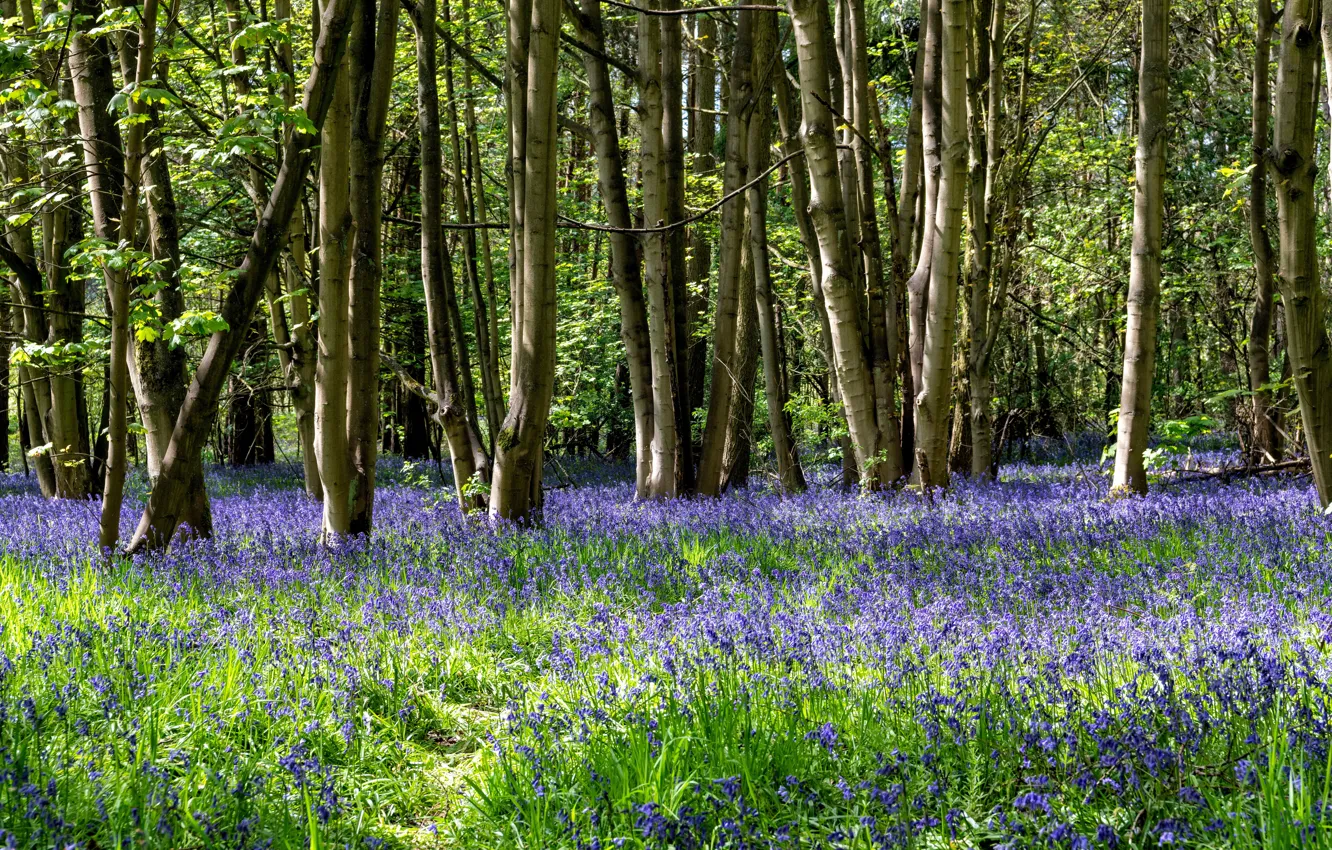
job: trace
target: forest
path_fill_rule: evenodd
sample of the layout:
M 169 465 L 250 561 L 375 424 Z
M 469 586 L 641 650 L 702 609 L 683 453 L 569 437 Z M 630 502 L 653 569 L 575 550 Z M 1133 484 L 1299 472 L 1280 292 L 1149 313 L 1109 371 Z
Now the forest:
M 991 848 L 1332 848 L 1332 348 L 1326 293 L 1332 265 L 1332 0 L 736 0 L 0 0 L 0 600 L 0 848 Z

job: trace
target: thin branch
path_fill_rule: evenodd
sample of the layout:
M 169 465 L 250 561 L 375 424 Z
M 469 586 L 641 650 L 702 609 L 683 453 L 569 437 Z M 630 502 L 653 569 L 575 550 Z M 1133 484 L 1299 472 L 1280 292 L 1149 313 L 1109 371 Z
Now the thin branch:
M 785 6 L 742 4 L 723 6 L 707 6 L 665 10 L 657 9 L 653 10 L 641 8 L 621 0 L 599 0 L 609 5 L 652 16 L 670 17 L 723 12 L 745 11 L 786 13 Z
M 612 226 L 580 222 L 557 214 L 558 218 L 568 227 L 579 229 L 615 233 L 646 234 L 668 232 L 701 220 L 719 209 L 731 200 L 741 195 L 750 188 L 765 180 L 770 174 L 795 157 L 804 155 L 803 149 L 788 154 L 775 162 L 753 179 L 724 196 L 715 203 L 694 215 L 672 223 L 642 228 L 620 228 Z

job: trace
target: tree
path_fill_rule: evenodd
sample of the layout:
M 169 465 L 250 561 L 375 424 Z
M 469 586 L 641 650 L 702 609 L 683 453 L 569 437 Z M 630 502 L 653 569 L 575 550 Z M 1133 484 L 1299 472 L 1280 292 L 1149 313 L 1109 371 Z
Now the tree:
M 1325 301 L 1321 286 L 1316 250 L 1315 135 L 1318 98 L 1319 44 L 1313 28 L 1321 22 L 1325 48 L 1332 43 L 1332 8 L 1323 8 L 1318 0 L 1295 0 L 1286 4 L 1283 16 L 1273 131 L 1272 160 L 1278 204 L 1279 249 L 1278 278 L 1285 313 L 1288 351 L 1314 479 L 1320 502 L 1325 508 L 1332 500 L 1332 346 L 1327 334 Z
M 407 5 L 415 27 L 418 80 L 418 122 L 420 153 L 421 223 L 420 249 L 422 283 L 426 304 L 430 359 L 434 378 L 433 391 L 434 415 L 444 433 L 451 456 L 455 490 L 463 511 L 484 509 L 485 501 L 480 488 L 472 486 L 476 477 L 488 482 L 490 474 L 490 461 L 480 436 L 464 408 L 458 383 L 457 365 L 450 320 L 449 292 L 444 283 L 446 259 L 441 219 L 443 201 L 441 140 L 437 80 L 437 38 L 434 24 L 436 0 L 421 0 Z
M 957 298 L 960 239 L 965 190 L 967 143 L 966 99 L 966 53 L 967 37 L 965 0 L 940 0 L 941 58 L 939 85 L 941 131 L 937 194 L 929 248 L 931 252 L 919 386 L 916 409 L 916 471 L 922 488 L 942 487 L 948 484 L 947 450 Z
M 514 0 L 509 11 L 510 97 L 522 93 L 523 103 L 510 99 L 513 130 L 511 220 L 513 245 L 511 256 L 512 349 L 509 409 L 498 436 L 490 505 L 490 516 L 510 520 L 530 520 L 541 508 L 542 444 L 554 388 L 555 356 L 556 118 L 557 63 L 560 10 L 559 0 Z M 525 60 L 521 75 L 514 72 L 517 56 Z
M 1142 48 L 1139 66 L 1138 119 L 1132 253 L 1122 379 L 1113 486 L 1144 494 L 1148 488 L 1144 459 L 1149 432 L 1156 353 L 1156 332 L 1160 309 L 1161 247 L 1164 206 L 1164 174 L 1167 126 L 1168 38 L 1168 0 L 1144 0 L 1142 10 Z
M 289 225 L 313 157 L 314 143 L 332 102 L 335 86 L 335 71 L 346 44 L 352 0 L 330 0 L 323 11 L 310 74 L 302 98 L 302 108 L 315 132 L 294 132 L 284 141 L 282 160 L 269 197 L 233 284 L 228 289 L 219 315 L 226 327 L 213 332 L 188 390 L 163 459 L 162 467 L 128 550 L 132 552 L 168 546 L 187 508 L 192 472 L 200 462 L 201 450 L 215 417 L 221 389 L 237 353 L 244 343 L 248 326 L 289 230 Z

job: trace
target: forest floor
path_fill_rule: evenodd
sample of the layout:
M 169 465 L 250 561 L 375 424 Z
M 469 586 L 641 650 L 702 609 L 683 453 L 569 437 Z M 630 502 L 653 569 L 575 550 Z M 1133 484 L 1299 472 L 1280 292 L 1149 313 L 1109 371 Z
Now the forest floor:
M 550 491 L 545 526 L 525 531 L 462 518 L 445 493 L 417 470 L 385 465 L 372 541 L 329 550 L 316 543 L 320 507 L 301 496 L 290 466 L 213 474 L 217 539 L 153 559 L 105 564 L 94 553 L 97 504 L 44 502 L 20 475 L 0 485 L 0 847 L 667 847 L 1312 846 L 1329 844 L 1329 630 L 1332 626 L 1331 520 L 1321 517 L 1306 477 L 1177 483 L 1143 498 L 1107 500 L 1107 481 L 1087 466 L 1008 466 L 999 486 L 960 485 L 931 504 L 914 495 L 857 496 L 826 488 L 786 499 L 758 487 L 720 499 L 638 504 L 613 469 L 571 468 L 571 483 Z

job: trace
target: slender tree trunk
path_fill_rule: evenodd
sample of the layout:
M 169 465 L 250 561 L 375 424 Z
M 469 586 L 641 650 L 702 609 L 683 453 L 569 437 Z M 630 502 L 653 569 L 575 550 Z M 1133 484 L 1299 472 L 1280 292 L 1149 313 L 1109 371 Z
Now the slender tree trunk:
M 643 238 L 644 282 L 647 303 L 653 406 L 651 446 L 652 467 L 648 483 L 648 494 L 653 497 L 675 496 L 677 483 L 676 377 L 673 336 L 675 328 L 673 293 L 668 269 L 667 236 L 664 232 L 646 233 Z M 639 81 L 641 117 L 640 162 L 644 224 L 650 228 L 667 224 L 667 182 L 663 132 L 662 69 L 660 17 L 640 12 L 638 17 Z M 655 10 L 654 0 L 647 0 L 650 9 Z
M 710 393 L 698 474 L 698 491 L 704 495 L 718 495 L 722 485 L 725 439 L 730 420 L 730 409 L 736 362 L 736 337 L 741 248 L 744 238 L 744 204 L 732 202 L 722 206 L 718 282 L 715 308 Z M 727 113 L 727 131 L 722 193 L 728 194 L 739 189 L 746 182 L 745 141 L 753 100 L 752 72 L 753 34 L 753 12 L 740 11 L 733 51 Z
M 1142 51 L 1139 72 L 1138 114 L 1139 126 L 1136 159 L 1135 204 L 1128 305 L 1128 315 L 1113 486 L 1142 494 L 1148 490 L 1144 458 L 1149 431 L 1156 348 L 1156 333 L 1160 309 L 1160 272 L 1167 120 L 1168 50 L 1168 0 L 1144 0 L 1142 18 Z
M 499 355 L 500 344 L 498 318 L 499 305 L 496 296 L 494 271 L 489 229 L 481 229 L 479 241 L 482 277 L 485 287 L 484 293 L 477 292 L 477 302 L 485 301 L 485 308 L 488 362 L 483 368 L 494 378 L 498 403 L 493 424 L 488 423 L 489 450 L 493 453 L 495 432 L 504 415 L 505 405 Z M 468 94 L 464 101 L 464 116 L 469 160 L 470 202 L 474 205 L 473 220 L 484 224 L 488 219 L 486 194 L 482 172 L 481 151 L 474 105 L 474 89 L 471 63 L 464 63 L 464 87 Z M 469 1 L 462 0 L 463 26 L 467 26 L 469 19 Z M 489 456 L 487 456 L 487 479 L 489 475 Z
M 684 226 L 677 226 L 665 235 L 667 286 L 671 308 L 670 357 L 672 366 L 676 444 L 676 492 L 692 492 L 696 486 L 692 437 L 692 400 L 696 390 L 691 381 L 688 356 L 690 335 L 688 246 L 688 234 Z M 683 32 L 681 15 L 660 17 L 661 36 L 662 158 L 666 221 L 673 224 L 686 218 L 683 89 Z M 662 7 L 668 10 L 679 8 L 678 0 L 663 0 Z
M 477 231 L 465 228 L 460 235 L 463 248 L 463 269 L 472 301 L 478 358 L 482 382 L 482 396 L 488 429 L 493 435 L 503 418 L 503 404 L 496 358 L 491 350 L 492 341 L 489 333 L 488 304 L 482 290 L 478 253 Z M 465 175 L 462 143 L 459 135 L 452 63 L 452 50 L 446 44 L 444 73 L 446 100 L 448 104 L 448 137 L 451 148 L 453 202 L 460 224 L 473 224 L 471 186 Z M 450 20 L 448 0 L 443 4 L 443 19 L 447 24 Z M 459 345 L 465 345 L 465 338 L 459 335 Z M 471 94 L 468 90 L 469 106 Z
M 921 140 L 922 160 L 918 250 L 915 267 L 907 282 L 909 358 L 917 408 L 923 387 L 922 374 L 932 264 L 934 257 L 933 242 L 936 234 L 938 194 L 941 168 L 942 116 L 941 62 L 943 31 L 941 5 L 945 0 L 926 0 L 926 6 L 922 8 L 923 36 L 921 66 Z M 918 436 L 918 422 L 914 432 Z
M 995 222 L 1000 213 L 997 203 L 997 175 L 1004 152 L 1000 136 L 1004 129 L 1005 0 L 983 0 L 974 26 L 975 84 L 969 87 L 971 148 L 968 222 L 971 233 L 970 341 L 966 360 L 971 440 L 971 475 L 982 478 L 994 477 L 991 359 L 999 334 L 1008 278 L 996 270 Z
M 873 163 L 874 149 L 871 142 L 873 106 L 869 78 L 864 0 L 846 0 L 849 71 L 853 131 L 850 141 L 854 158 L 854 171 L 859 217 L 861 265 L 866 283 L 870 345 L 871 374 L 874 391 L 874 410 L 879 432 L 878 451 L 874 468 L 878 486 L 890 486 L 903 476 L 899 414 L 896 404 L 898 365 L 895 360 L 896 346 L 889 332 L 896 333 L 896 322 L 889 323 L 888 309 L 896 313 L 896 286 L 890 286 L 886 272 L 876 204 L 877 193 Z M 891 159 L 886 159 L 884 169 L 891 168 Z M 890 235 L 897 229 L 889 227 Z
M 764 180 L 747 189 L 749 247 L 754 269 L 754 284 L 756 303 L 756 319 L 760 341 L 769 424 L 778 470 L 778 481 L 783 492 L 792 493 L 803 491 L 806 485 L 786 406 L 788 394 L 783 372 L 774 298 L 768 257 L 767 214 L 768 181 Z M 773 86 L 786 87 L 786 80 L 780 79 L 761 89 L 755 113 L 760 119 L 750 125 L 747 157 L 753 169 L 760 172 L 767 168 L 772 128 L 770 117 Z M 770 21 L 766 26 L 775 27 Z
M 953 347 L 956 321 L 960 235 L 966 184 L 967 133 L 966 108 L 966 0 L 939 0 L 941 69 L 939 76 L 939 94 L 941 103 L 940 164 L 930 250 L 928 299 L 926 306 L 921 370 L 916 412 L 916 469 L 922 489 L 947 486 L 948 419 L 952 397 Z
M 1250 173 L 1248 218 L 1251 243 L 1254 254 L 1255 286 L 1253 309 L 1246 349 L 1252 402 L 1252 428 L 1250 440 L 1250 463 L 1275 462 L 1281 455 L 1281 437 L 1274 418 L 1270 363 L 1274 291 L 1273 250 L 1267 224 L 1267 184 L 1270 95 L 1269 69 L 1272 33 L 1275 23 L 1271 0 L 1257 0 L 1255 14 L 1253 86 L 1251 104 L 1252 144 L 1252 167 Z
M 582 59 L 589 84 L 589 118 L 597 164 L 598 190 L 609 224 L 618 229 L 609 234 L 611 276 L 619 298 L 621 338 L 626 350 L 628 379 L 635 426 L 636 454 L 636 495 L 645 499 L 650 493 L 654 408 L 648 322 L 637 249 L 632 236 L 624 231 L 634 226 L 628 199 L 623 159 L 617 131 L 609 70 L 605 60 L 587 51 Z M 582 0 L 580 14 L 573 19 L 581 39 L 604 55 L 605 49 L 599 0 Z
M 522 113 L 522 151 L 516 162 L 522 163 L 519 227 L 513 231 L 513 240 L 521 243 L 521 274 L 514 277 L 512 304 L 513 327 L 509 410 L 498 438 L 490 512 L 492 517 L 525 521 L 540 511 L 543 440 L 554 389 L 556 293 L 555 288 L 556 200 L 555 186 L 557 145 L 556 114 L 557 70 L 560 0 L 532 0 L 523 106 L 512 100 L 510 113 Z
M 722 491 L 747 485 L 751 466 L 753 441 L 752 436 L 759 347 L 755 286 L 755 259 L 747 241 L 742 250 L 738 297 L 739 302 L 736 338 L 735 370 L 731 388 L 730 418 L 726 432 L 723 456 Z
M 303 213 L 298 209 L 292 217 L 289 232 L 287 256 L 283 268 L 286 301 L 290 306 L 290 321 L 287 322 L 282 304 L 270 305 L 275 329 L 280 318 L 287 327 L 291 347 L 284 350 L 282 367 L 295 415 L 302 460 L 305 492 L 311 498 L 322 498 L 322 486 L 319 477 L 317 452 L 315 446 L 315 374 L 317 355 L 317 343 L 310 310 L 310 290 L 307 283 L 307 235 Z M 294 58 L 290 41 L 278 44 L 278 56 L 286 77 L 283 84 L 283 102 L 289 108 L 296 106 Z M 291 18 L 290 0 L 276 0 L 274 8 L 277 19 Z
M 489 479 L 489 460 L 483 444 L 464 407 L 459 387 L 444 279 L 446 259 L 441 224 L 442 194 L 442 163 L 437 82 L 435 12 L 437 0 L 419 0 L 414 18 L 416 36 L 418 83 L 418 114 L 421 157 L 420 166 L 422 223 L 421 236 L 422 281 L 426 299 L 430 359 L 434 377 L 435 418 L 443 431 L 450 450 L 455 487 L 460 507 L 464 512 L 485 509 L 485 500 L 480 488 L 473 486 L 475 477 Z
M 716 101 L 717 69 L 712 51 L 717 49 L 717 25 L 709 16 L 696 16 L 695 21 L 695 49 L 692 53 L 690 99 L 694 109 L 689 119 L 694 174 L 699 177 L 712 176 L 716 170 L 714 151 L 716 140 Z M 708 307 L 712 264 L 712 245 L 709 227 L 700 224 L 689 228 L 692 265 L 690 271 L 692 286 L 687 305 L 687 345 L 690 429 L 681 432 L 681 439 L 689 439 L 691 456 L 695 454 L 692 430 L 692 415 L 704 402 L 708 360 L 708 340 L 697 332 Z
M 71 70 L 79 112 L 95 229 L 99 238 L 123 245 L 135 244 L 139 196 L 142 182 L 147 102 L 129 97 L 127 109 L 132 120 L 123 152 L 123 187 L 115 187 L 116 165 L 120 140 L 106 112 L 110 102 L 111 68 L 108 54 L 87 29 L 78 28 L 71 53 Z M 127 466 L 127 413 L 129 337 L 129 270 L 108 268 L 105 274 L 111 331 L 108 383 L 108 449 L 98 544 L 106 551 L 118 544 L 121 509 Z M 152 77 L 158 3 L 148 0 L 143 8 L 133 82 L 136 88 Z M 61 478 L 61 469 L 86 473 L 86 465 L 81 457 L 76 463 L 63 463 L 57 454 L 57 481 Z
M 316 451 L 323 494 L 322 535 L 331 539 L 350 533 L 352 504 L 352 475 L 348 427 L 350 368 L 349 318 L 351 249 L 355 225 L 350 204 L 350 189 L 352 108 L 348 58 L 343 57 L 334 70 L 335 90 L 322 131 L 319 176 L 319 316 L 315 395 Z M 323 0 L 326 10 L 335 0 Z
M 350 364 L 347 421 L 352 479 L 349 531 L 355 534 L 368 534 L 373 528 L 374 487 L 380 429 L 380 364 L 382 256 L 382 195 L 385 129 L 393 76 L 399 4 L 396 0 L 359 0 L 349 51 L 352 97 L 350 209 L 355 223 L 353 232 L 348 313 Z

